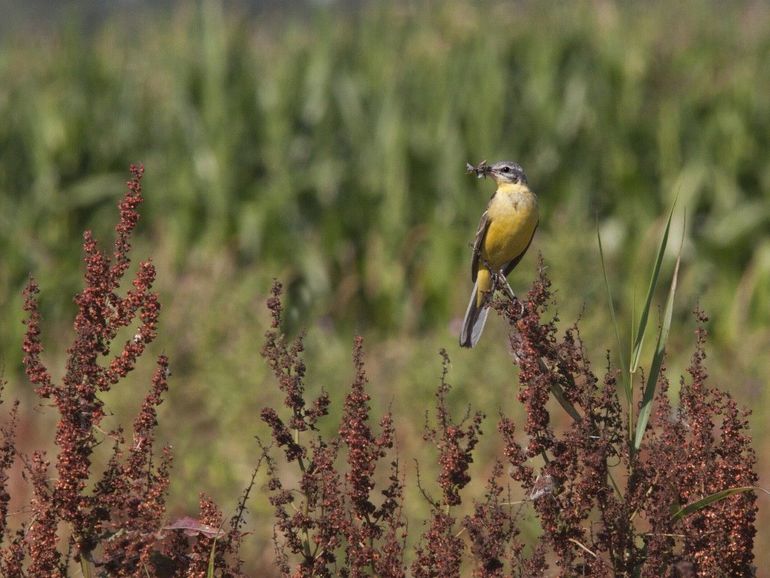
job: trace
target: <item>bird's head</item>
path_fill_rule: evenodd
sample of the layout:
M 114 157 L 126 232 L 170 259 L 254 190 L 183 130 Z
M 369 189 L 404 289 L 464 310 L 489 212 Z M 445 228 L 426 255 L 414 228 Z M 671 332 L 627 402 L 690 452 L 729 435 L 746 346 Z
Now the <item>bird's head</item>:
M 494 179 L 498 185 L 505 183 L 518 183 L 527 184 L 527 178 L 521 166 L 517 163 L 510 161 L 501 161 L 487 167 L 485 176 L 488 175 Z

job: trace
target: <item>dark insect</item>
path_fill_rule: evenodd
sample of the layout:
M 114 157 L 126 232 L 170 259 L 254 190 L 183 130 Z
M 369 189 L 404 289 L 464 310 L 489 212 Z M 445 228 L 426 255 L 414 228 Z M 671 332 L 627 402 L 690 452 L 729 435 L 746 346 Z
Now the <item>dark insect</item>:
M 491 170 L 491 165 L 487 164 L 488 163 L 484 160 L 474 166 L 470 163 L 466 163 L 466 174 L 476 174 L 477 178 L 481 178 L 487 175 Z

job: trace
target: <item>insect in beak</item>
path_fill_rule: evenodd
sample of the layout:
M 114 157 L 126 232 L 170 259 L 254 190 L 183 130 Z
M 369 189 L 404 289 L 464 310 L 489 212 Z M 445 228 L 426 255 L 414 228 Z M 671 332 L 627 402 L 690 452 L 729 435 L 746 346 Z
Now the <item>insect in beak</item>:
M 488 163 L 484 160 L 475 166 L 470 163 L 466 163 L 466 174 L 475 174 L 478 179 L 485 177 L 491 173 L 491 166 L 487 164 Z

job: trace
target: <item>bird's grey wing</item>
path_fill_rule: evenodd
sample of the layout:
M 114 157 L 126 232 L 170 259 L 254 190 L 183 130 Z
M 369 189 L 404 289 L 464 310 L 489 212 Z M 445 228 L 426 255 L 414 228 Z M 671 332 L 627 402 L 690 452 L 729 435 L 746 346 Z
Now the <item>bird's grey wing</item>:
M 515 268 L 526 253 L 534 237 L 536 231 L 539 225 L 539 220 L 533 231 L 529 241 L 523 251 L 516 257 L 512 260 L 505 266 L 503 271 L 506 278 L 510 272 Z
M 490 220 L 488 215 L 488 211 L 485 210 L 481 218 L 476 234 L 473 246 L 472 269 L 472 281 L 475 283 L 478 271 L 483 242 L 489 226 Z

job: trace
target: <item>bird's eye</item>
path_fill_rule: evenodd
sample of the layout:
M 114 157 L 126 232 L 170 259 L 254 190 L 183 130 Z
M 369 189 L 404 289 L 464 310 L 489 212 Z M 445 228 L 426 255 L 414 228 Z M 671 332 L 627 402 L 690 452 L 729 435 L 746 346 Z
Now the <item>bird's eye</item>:
M 506 173 L 510 172 L 510 167 L 506 166 L 504 166 L 501 170 Z

